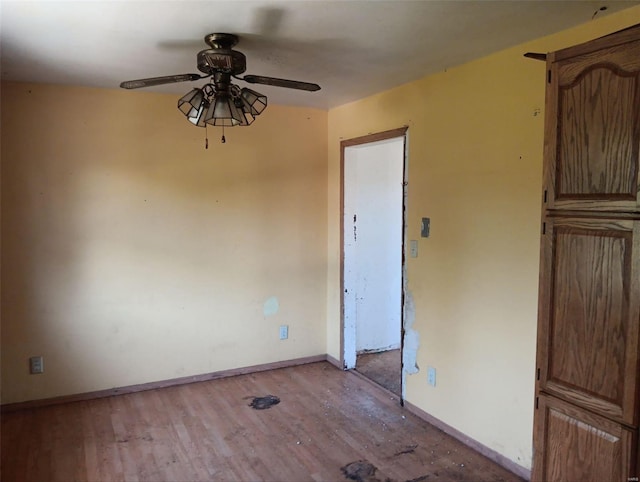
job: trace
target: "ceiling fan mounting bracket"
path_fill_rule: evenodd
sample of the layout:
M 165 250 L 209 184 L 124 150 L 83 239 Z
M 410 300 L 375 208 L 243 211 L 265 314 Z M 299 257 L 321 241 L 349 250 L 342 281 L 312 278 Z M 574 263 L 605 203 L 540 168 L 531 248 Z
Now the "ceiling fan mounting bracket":
M 233 34 L 223 33 L 212 33 L 205 36 L 204 41 L 208 45 L 213 49 L 230 49 L 236 45 L 239 41 L 238 36 Z

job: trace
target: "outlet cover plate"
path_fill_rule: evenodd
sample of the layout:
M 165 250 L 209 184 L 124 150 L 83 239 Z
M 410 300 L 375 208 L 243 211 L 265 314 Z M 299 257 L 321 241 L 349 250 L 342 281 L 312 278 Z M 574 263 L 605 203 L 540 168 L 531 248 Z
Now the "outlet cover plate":
M 279 329 L 279 336 L 280 340 L 283 340 L 288 339 L 288 325 L 281 325 Z
M 413 258 L 417 258 L 418 256 L 418 241 L 416 240 L 410 240 L 410 257 Z
M 427 380 L 428 384 L 434 387 L 436 386 L 436 369 L 432 367 L 428 367 L 427 372 Z
M 30 374 L 40 374 L 44 372 L 43 357 L 41 356 L 30 357 L 29 362 L 30 370 Z

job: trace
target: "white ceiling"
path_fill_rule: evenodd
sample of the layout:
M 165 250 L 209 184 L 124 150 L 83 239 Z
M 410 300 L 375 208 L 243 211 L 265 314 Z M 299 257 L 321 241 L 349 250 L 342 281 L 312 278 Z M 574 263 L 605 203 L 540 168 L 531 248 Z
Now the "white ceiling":
M 0 54 L 2 79 L 115 88 L 124 80 L 192 72 L 198 73 L 195 54 L 206 47 L 202 39 L 207 33 L 224 32 L 239 34 L 240 42 L 235 48 L 247 55 L 247 73 L 314 82 L 322 86 L 322 91 L 311 93 L 266 86 L 254 86 L 268 96 L 270 103 L 302 105 L 326 109 L 367 96 L 517 44 L 590 21 L 595 11 L 604 5 L 608 9 L 597 13 L 601 16 L 639 4 L 640 0 L 628 1 L 611 0 L 529 1 L 394 0 L 390 1 L 358 0 L 254 1 L 233 0 L 205 1 L 13 1 L 1 0 Z M 174 84 L 145 90 L 184 94 L 192 84 Z

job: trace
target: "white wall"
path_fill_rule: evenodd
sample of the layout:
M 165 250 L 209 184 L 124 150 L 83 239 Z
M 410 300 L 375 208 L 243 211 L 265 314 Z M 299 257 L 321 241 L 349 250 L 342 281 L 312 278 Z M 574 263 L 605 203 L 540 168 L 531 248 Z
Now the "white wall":
M 399 347 L 401 335 L 402 242 L 403 217 L 402 212 L 404 149 L 404 137 L 345 148 L 345 290 L 345 316 L 355 318 L 355 323 L 346 323 L 347 327 L 355 326 L 355 351 L 377 351 Z

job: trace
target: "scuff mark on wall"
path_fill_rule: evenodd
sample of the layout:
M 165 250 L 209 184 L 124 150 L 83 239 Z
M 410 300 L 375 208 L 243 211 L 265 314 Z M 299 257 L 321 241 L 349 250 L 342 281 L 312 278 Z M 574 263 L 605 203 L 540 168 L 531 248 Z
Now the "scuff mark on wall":
M 402 373 L 402 398 L 405 399 L 406 383 L 406 374 L 412 375 L 419 372 L 419 367 L 417 363 L 417 353 L 419 345 L 419 333 L 413 327 L 415 320 L 415 306 L 412 294 L 405 286 L 405 296 L 403 309 L 404 337 L 402 355 L 403 358 L 402 363 L 403 368 Z
M 354 238 L 354 242 L 357 241 L 357 226 L 356 224 L 357 216 L 358 215 L 354 214 L 353 219 L 353 226 Z
M 265 300 L 263 307 L 263 313 L 265 317 L 269 317 L 275 315 L 279 310 L 279 303 L 277 297 L 273 296 Z

